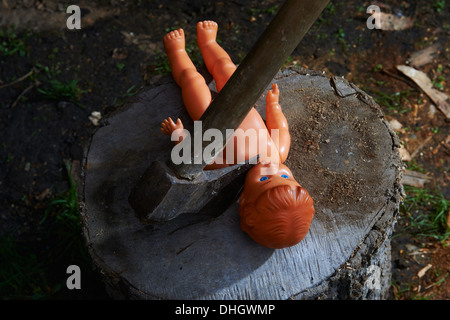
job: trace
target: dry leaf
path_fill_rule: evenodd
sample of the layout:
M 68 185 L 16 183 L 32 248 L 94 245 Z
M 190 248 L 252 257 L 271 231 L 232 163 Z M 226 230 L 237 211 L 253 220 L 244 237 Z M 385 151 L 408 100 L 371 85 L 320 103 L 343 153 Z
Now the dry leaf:
M 403 145 L 401 145 L 399 149 L 399 153 L 402 161 L 406 161 L 407 162 L 411 161 L 412 157 Z
M 405 170 L 401 182 L 402 184 L 421 188 L 424 187 L 425 183 L 431 181 L 431 177 L 425 174 L 418 172 L 409 170 Z
M 36 200 L 41 201 L 45 199 L 46 198 L 51 195 L 52 192 L 51 191 L 49 188 L 46 188 L 45 190 L 40 193 L 40 194 L 36 196 Z
M 410 58 L 407 62 L 407 63 L 416 68 L 427 64 L 431 62 L 438 52 L 438 51 L 440 47 L 437 43 L 426 48 L 416 52 L 412 54 Z
M 446 101 L 450 98 L 446 94 L 435 89 L 433 87 L 432 83 L 430 79 L 425 73 L 421 71 L 408 66 L 402 65 L 398 65 L 397 69 L 410 78 L 431 98 L 436 105 L 444 114 L 448 118 L 450 118 L 450 104 Z
M 115 48 L 113 51 L 112 57 L 113 59 L 122 60 L 127 58 L 128 54 L 127 50 L 124 48 Z
M 380 23 L 380 28 L 383 30 L 390 31 L 394 30 L 395 31 L 404 30 L 412 27 L 413 25 L 413 19 L 409 17 L 401 16 L 380 12 L 376 12 L 372 14 L 374 15 L 375 21 L 379 21 Z
M 433 265 L 429 264 L 428 265 L 421 269 L 418 273 L 418 277 L 421 278 L 425 275 L 425 274 L 432 266 Z
M 392 119 L 389 123 L 391 127 L 394 131 L 399 131 L 401 130 L 403 126 L 398 120 L 394 119 Z
M 433 136 L 431 135 L 430 135 L 411 153 L 411 158 L 415 158 L 419 153 L 425 145 L 426 145 L 432 140 Z

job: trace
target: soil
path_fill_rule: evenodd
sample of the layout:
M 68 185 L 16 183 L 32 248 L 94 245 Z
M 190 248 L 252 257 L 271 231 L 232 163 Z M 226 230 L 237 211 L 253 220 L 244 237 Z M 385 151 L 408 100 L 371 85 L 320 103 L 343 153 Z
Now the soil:
M 65 230 L 60 224 L 50 223 L 46 214 L 52 199 L 70 190 L 65 161 L 72 165 L 75 179 L 86 145 L 97 126 L 89 117 L 96 111 L 104 118 L 118 109 L 129 99 L 140 91 L 158 82 L 168 72 L 161 38 L 170 30 L 181 27 L 185 29 L 190 54 L 198 68 L 203 65 L 195 43 L 195 27 L 198 20 L 216 20 L 220 26 L 218 38 L 235 63 L 239 63 L 268 24 L 283 0 L 188 1 L 92 1 L 71 1 L 82 8 L 81 29 L 67 30 L 65 4 L 59 1 L 3 0 L 0 4 L 0 31 L 13 30 L 18 40 L 8 47 L 19 49 L 10 55 L 0 54 L 0 130 L 2 138 L 0 180 L 0 236 L 12 238 L 33 254 L 39 265 L 45 265 L 44 284 L 23 290 L 22 294 L 8 297 L 31 298 L 38 293 L 48 299 L 108 299 L 98 273 L 90 270 L 85 251 L 73 245 L 64 251 L 59 243 Z M 396 119 L 404 126 L 396 132 L 417 164 L 432 177 L 426 188 L 441 190 L 445 198 L 449 199 L 448 155 L 449 151 L 448 124 L 443 114 L 417 86 L 397 71 L 395 65 L 407 63 L 413 53 L 432 45 L 439 46 L 431 60 L 419 68 L 438 84 L 442 85 L 443 92 L 449 95 L 450 58 L 450 7 L 446 3 L 422 1 L 409 2 L 396 0 L 378 3 L 382 11 L 415 19 L 413 25 L 402 31 L 369 30 L 366 25 L 368 3 L 349 0 L 331 3 L 302 41 L 286 64 L 324 72 L 330 75 L 342 76 L 377 99 L 388 121 Z M 426 237 L 416 237 L 405 229 L 410 223 L 408 217 L 400 215 L 392 241 L 392 299 L 450 299 L 450 254 L 446 244 Z M 87 271 L 83 271 L 84 290 L 72 291 L 65 288 L 67 265 L 80 263 L 80 259 L 86 259 Z M 336 194 L 363 196 L 364 190 L 358 187 L 360 177 L 354 175 L 349 182 L 337 174 L 328 178 L 334 183 Z M 52 89 L 52 78 L 66 84 L 75 79 L 79 91 L 67 97 L 52 97 L 41 92 Z M 311 128 L 296 147 L 311 151 L 317 150 L 318 132 Z M 354 130 L 363 137 L 365 124 L 357 120 Z M 0 42 L 13 43 L 11 36 L 0 35 Z M 369 157 L 373 145 L 363 147 Z M 320 110 L 319 116 L 336 110 Z M 423 275 L 418 272 L 431 265 Z M 335 113 L 329 116 L 349 116 Z M 23 56 L 20 47 L 23 41 Z

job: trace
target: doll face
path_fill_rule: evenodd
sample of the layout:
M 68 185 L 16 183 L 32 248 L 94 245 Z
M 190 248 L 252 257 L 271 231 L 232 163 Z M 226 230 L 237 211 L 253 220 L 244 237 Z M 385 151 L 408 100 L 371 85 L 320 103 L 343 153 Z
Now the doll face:
M 263 193 L 267 190 L 280 185 L 288 185 L 292 187 L 300 187 L 299 183 L 293 178 L 293 174 L 288 167 L 282 164 L 275 166 L 270 166 L 270 164 L 263 164 L 259 163 L 251 168 L 247 174 L 244 186 L 245 199 L 247 203 L 253 202 Z

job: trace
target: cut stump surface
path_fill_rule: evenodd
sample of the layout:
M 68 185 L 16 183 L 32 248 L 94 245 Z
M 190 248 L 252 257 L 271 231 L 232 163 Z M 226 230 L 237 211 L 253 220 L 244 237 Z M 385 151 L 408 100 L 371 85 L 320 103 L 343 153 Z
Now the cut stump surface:
M 399 145 L 398 139 L 384 118 L 379 106 L 366 94 L 344 79 L 302 70 L 288 69 L 279 73 L 274 80 L 280 88 L 280 103 L 289 123 L 292 142 L 289 156 L 285 164 L 291 169 L 297 181 L 308 190 L 315 203 L 316 213 L 308 234 L 297 246 L 279 250 L 265 248 L 254 242 L 240 228 L 237 202 L 231 203 L 222 214 L 185 214 L 168 222 L 143 225 L 127 202 L 129 194 L 145 170 L 154 160 L 169 161 L 172 145 L 170 139 L 160 132 L 160 124 L 165 117 L 181 118 L 187 130 L 192 122 L 184 108 L 179 87 L 169 77 L 160 84 L 142 93 L 124 109 L 108 118 L 105 124 L 94 134 L 86 154 L 83 175 L 82 205 L 83 231 L 95 266 L 100 269 L 112 296 L 118 298 L 149 299 L 385 299 L 390 286 L 390 238 L 398 211 L 401 194 L 400 176 L 402 164 L 397 149 Z M 265 117 L 265 96 L 261 96 L 256 105 L 257 110 Z

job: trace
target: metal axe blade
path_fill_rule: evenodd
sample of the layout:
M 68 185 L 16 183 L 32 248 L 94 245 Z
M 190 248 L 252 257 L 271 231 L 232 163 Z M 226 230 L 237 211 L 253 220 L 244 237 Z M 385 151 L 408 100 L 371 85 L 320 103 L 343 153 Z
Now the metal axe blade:
M 202 171 L 200 175 L 192 181 L 177 177 L 173 170 L 165 163 L 161 161 L 154 161 L 145 172 L 133 190 L 129 197 L 129 202 L 140 219 L 146 223 L 167 221 L 172 219 L 183 213 L 197 213 L 208 207 L 213 208 L 215 216 L 221 213 L 221 208 L 225 209 L 239 194 L 244 182 L 246 173 L 251 167 L 254 162 L 250 161 L 243 164 L 227 167 L 222 169 Z

